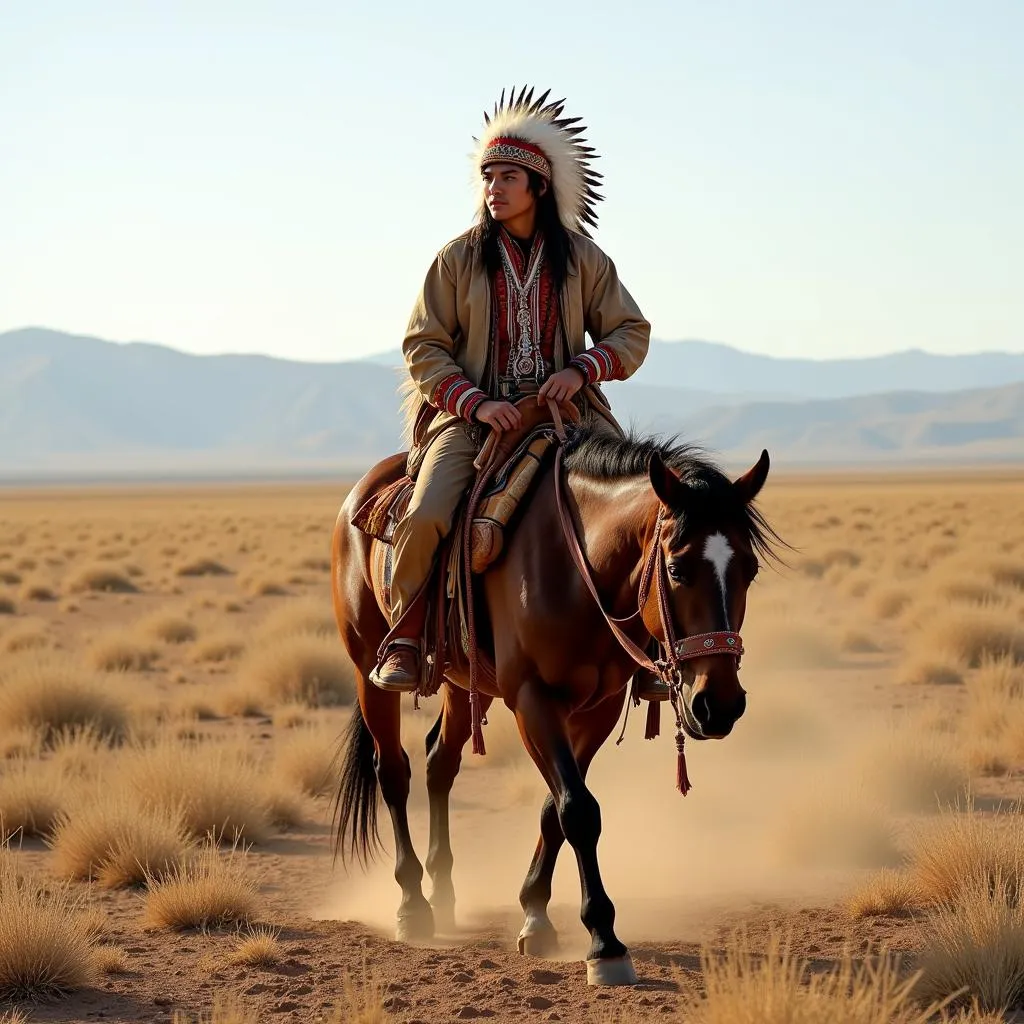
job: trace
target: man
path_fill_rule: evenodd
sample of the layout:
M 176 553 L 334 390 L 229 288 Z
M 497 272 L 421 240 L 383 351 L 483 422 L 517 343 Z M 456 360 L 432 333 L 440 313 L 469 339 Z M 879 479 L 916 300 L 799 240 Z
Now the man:
M 627 379 L 641 365 L 649 346 L 650 326 L 618 278 L 613 263 L 590 238 L 586 228 L 597 224 L 593 206 L 600 176 L 590 168 L 593 151 L 584 144 L 577 118 L 562 118 L 563 104 L 524 90 L 495 105 L 473 157 L 481 181 L 481 204 L 476 226 L 444 247 L 433 262 L 411 316 L 403 348 L 413 390 L 413 412 L 417 426 L 409 465 L 416 482 L 408 511 L 395 528 L 392 584 L 394 629 L 370 678 L 379 688 L 395 691 L 415 691 L 419 680 L 424 601 L 415 600 L 427 580 L 440 542 L 451 530 L 457 507 L 472 481 L 483 428 L 506 430 L 519 426 L 521 417 L 513 401 L 536 393 L 538 403 L 575 401 L 593 429 L 619 432 L 597 385 L 603 381 Z M 586 348 L 585 331 L 595 344 Z

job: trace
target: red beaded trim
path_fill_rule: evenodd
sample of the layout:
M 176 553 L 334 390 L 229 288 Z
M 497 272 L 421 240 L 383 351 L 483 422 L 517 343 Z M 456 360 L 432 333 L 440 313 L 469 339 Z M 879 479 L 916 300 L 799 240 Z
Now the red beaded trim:
M 544 153 L 537 147 L 520 139 L 499 137 L 492 141 L 482 155 L 480 165 L 482 169 L 490 163 L 502 162 L 518 164 L 534 170 L 549 180 L 552 176 L 551 165 Z

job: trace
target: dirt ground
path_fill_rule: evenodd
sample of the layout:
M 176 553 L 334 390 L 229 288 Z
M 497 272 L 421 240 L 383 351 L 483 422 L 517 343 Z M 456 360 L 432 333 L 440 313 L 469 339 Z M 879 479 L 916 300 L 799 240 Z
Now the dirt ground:
M 928 941 L 923 916 L 914 912 L 853 917 L 845 901 L 881 868 L 904 865 L 913 832 L 935 818 L 947 797 L 998 817 L 1024 796 L 1024 749 L 1008 747 L 997 757 L 974 753 L 979 736 L 963 732 L 972 656 L 951 650 L 929 629 L 944 615 L 996 608 L 1001 619 L 1024 629 L 1024 581 L 984 575 L 992 565 L 1024 563 L 1024 474 L 928 474 L 770 478 L 762 503 L 768 517 L 795 549 L 788 568 L 765 572 L 751 590 L 742 674 L 749 710 L 726 741 L 687 746 L 692 792 L 683 799 L 674 789 L 674 750 L 666 720 L 660 740 L 644 742 L 642 712 L 632 715 L 623 744 L 602 750 L 589 777 L 602 808 L 601 862 L 620 937 L 629 945 L 641 980 L 634 989 L 588 989 L 575 864 L 564 851 L 556 874 L 552 915 L 564 943 L 556 960 L 523 959 L 514 948 L 522 917 L 516 897 L 536 840 L 543 786 L 519 745 L 506 709 L 492 710 L 484 759 L 467 755 L 451 801 L 458 932 L 417 947 L 391 941 L 399 894 L 389 853 L 365 873 L 333 863 L 329 798 L 305 796 L 300 823 L 252 846 L 245 858 L 264 901 L 257 920 L 278 929 L 279 957 L 267 968 L 231 965 L 236 928 L 174 931 L 144 923 L 145 889 L 103 889 L 95 882 L 74 881 L 73 888 L 106 919 L 103 940 L 124 950 L 129 968 L 61 998 L 19 1004 L 31 1021 L 170 1021 L 209 1012 L 218 993 L 238 992 L 261 1020 L 325 1021 L 358 990 L 379 993 L 387 1018 L 406 1024 L 462 1020 L 645 1021 L 682 1019 L 682 991 L 701 984 L 701 949 L 719 949 L 742 926 L 756 950 L 777 930 L 816 968 L 884 947 L 913 957 Z M 247 674 L 267 642 L 262 625 L 285 605 L 317 603 L 329 614 L 329 534 L 344 487 L 285 484 L 0 492 L 0 568 L 14 609 L 0 618 L 0 668 L 41 650 L 89 663 L 92 650 L 115 628 L 132 634 L 149 615 L 173 609 L 196 625 L 197 639 L 161 645 L 147 667 L 103 676 L 130 685 L 138 716 L 151 712 L 160 729 L 197 730 L 205 741 L 239 743 L 266 766 L 296 727 Z M 427 843 L 422 741 L 436 714 L 435 698 L 404 712 L 413 771 L 412 825 L 421 860 Z M 130 569 L 137 593 L 77 589 L 75 571 L 98 560 Z M 44 838 L 11 839 L 24 870 L 52 879 L 54 855 Z M 239 658 L 196 660 L 194 646 L 224 629 L 239 637 Z M 348 707 L 298 706 L 296 715 L 334 735 L 348 722 Z M 959 604 L 954 582 L 985 577 L 997 597 Z M 962 680 L 913 676 L 922 657 L 934 655 Z M 232 714 L 219 696 L 252 687 L 256 706 Z M 215 558 L 223 575 L 179 575 L 189 558 Z M 884 593 L 902 588 L 909 596 L 889 615 Z M 38 647 L 3 641 L 36 630 Z M 31 598 L 32 584 L 51 591 L 52 601 Z

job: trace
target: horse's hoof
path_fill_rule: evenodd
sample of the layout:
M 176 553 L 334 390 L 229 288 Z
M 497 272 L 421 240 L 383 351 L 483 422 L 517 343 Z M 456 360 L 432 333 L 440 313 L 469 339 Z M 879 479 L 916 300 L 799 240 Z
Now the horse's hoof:
M 553 927 L 542 928 L 529 931 L 524 927 L 517 939 L 518 950 L 521 955 L 544 958 L 549 957 L 556 953 L 559 947 L 559 942 L 557 934 Z
M 432 905 L 434 928 L 437 933 L 445 935 L 453 935 L 456 931 L 456 927 L 454 910 L 454 906 L 438 905 Z
M 638 979 L 630 956 L 627 954 L 621 957 L 600 959 L 591 959 L 586 961 L 588 986 L 620 986 L 635 985 Z
M 406 916 L 398 919 L 396 934 L 396 940 L 404 942 L 411 942 L 428 940 L 434 937 L 435 928 L 433 915 L 429 909 L 425 912 Z

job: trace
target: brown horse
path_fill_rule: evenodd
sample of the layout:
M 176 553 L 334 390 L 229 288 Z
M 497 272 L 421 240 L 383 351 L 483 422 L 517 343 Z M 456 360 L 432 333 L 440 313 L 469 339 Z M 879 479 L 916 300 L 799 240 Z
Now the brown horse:
M 585 780 L 592 758 L 613 731 L 637 665 L 607 621 L 609 615 L 625 620 L 621 630 L 637 651 L 680 637 L 679 649 L 697 634 L 738 639 L 748 588 L 758 569 L 758 553 L 770 553 L 775 534 L 752 504 L 768 474 L 768 454 L 735 482 L 690 448 L 643 440 L 600 437 L 578 427 L 571 433 L 558 469 L 544 472 L 501 557 L 476 588 L 478 619 L 495 625 L 477 630 L 493 659 L 496 681 L 479 683 L 484 709 L 497 697 L 515 714 L 524 745 L 550 788 L 540 815 L 540 837 L 519 897 L 526 919 L 519 940 L 520 952 L 543 956 L 556 948 L 557 937 L 547 913 L 556 858 L 565 839 L 576 854 L 582 889 L 582 921 L 592 936 L 587 975 L 593 984 L 626 984 L 636 981 L 626 948 L 613 933 L 614 907 L 602 884 L 597 855 L 601 811 Z M 397 879 L 403 893 L 398 913 L 398 938 L 423 939 L 454 929 L 454 896 L 448 816 L 449 796 L 471 728 L 468 671 L 458 663 L 447 669 L 440 715 L 426 738 L 430 836 L 426 867 L 433 882 L 429 903 L 421 891 L 422 867 L 414 851 L 406 815 L 411 773 L 400 735 L 400 696 L 377 689 L 367 679 L 389 627 L 370 586 L 369 539 L 350 524 L 353 513 L 374 493 L 403 474 L 406 457 L 399 454 L 377 465 L 355 486 L 340 511 L 332 541 L 333 603 L 340 632 L 358 673 L 358 703 L 346 738 L 347 750 L 337 808 L 339 850 L 364 862 L 380 849 L 376 818 L 378 787 L 393 821 Z M 745 693 L 738 679 L 738 658 L 690 652 L 677 678 L 677 709 L 685 734 L 697 740 L 725 737 L 745 710 Z M 573 559 L 557 498 L 553 472 L 564 472 L 562 488 L 602 611 Z M 651 586 L 652 565 L 662 578 Z

